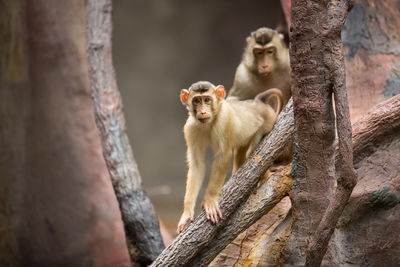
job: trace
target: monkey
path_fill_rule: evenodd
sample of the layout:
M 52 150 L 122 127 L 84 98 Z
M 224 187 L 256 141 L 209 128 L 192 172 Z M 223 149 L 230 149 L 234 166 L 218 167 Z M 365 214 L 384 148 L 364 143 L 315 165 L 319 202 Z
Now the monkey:
M 291 97 L 290 70 L 290 63 L 289 52 L 285 42 L 283 34 L 269 28 L 262 27 L 253 32 L 246 38 L 247 45 L 243 54 L 241 62 L 237 68 L 234 79 L 233 85 L 228 95 L 228 98 L 235 98 L 241 100 L 252 99 L 259 93 L 270 88 L 276 88 L 280 89 L 283 97 L 283 106 L 285 106 Z M 293 142 L 289 143 L 281 154 L 274 163 L 283 164 L 291 161 L 293 152 Z
M 236 70 L 233 85 L 229 92 L 228 97 L 234 97 L 240 100 L 252 99 L 259 93 L 271 88 L 276 88 L 280 89 L 283 97 L 283 106 L 286 105 L 291 96 L 290 77 L 290 61 L 288 48 L 286 47 L 283 35 L 272 29 L 263 27 L 253 32 L 246 38 L 247 44 L 240 63 Z
M 209 82 L 201 81 L 191 85 L 188 89 L 182 89 L 180 95 L 181 102 L 188 109 L 188 118 L 184 126 L 184 135 L 187 146 L 187 156 L 188 170 L 183 212 L 178 224 L 177 233 L 182 232 L 187 223 L 194 220 L 194 210 L 196 202 L 205 174 L 205 153 L 208 146 L 213 150 L 214 158 L 209 181 L 202 204 L 208 220 L 215 224 L 219 222 L 217 217 L 222 218 L 222 214 L 218 206 L 217 201 L 227 173 L 232 156 L 232 150 L 236 149 L 246 152 L 246 156 L 252 151 L 261 139 L 263 135 L 271 131 L 282 106 L 282 95 L 279 89 L 271 89 L 252 100 L 240 101 L 235 99 L 225 100 L 225 90 L 223 85 L 216 86 Z M 245 157 L 234 157 L 234 167 L 235 171 L 243 162 Z M 268 103 L 272 98 L 278 103 L 275 110 Z

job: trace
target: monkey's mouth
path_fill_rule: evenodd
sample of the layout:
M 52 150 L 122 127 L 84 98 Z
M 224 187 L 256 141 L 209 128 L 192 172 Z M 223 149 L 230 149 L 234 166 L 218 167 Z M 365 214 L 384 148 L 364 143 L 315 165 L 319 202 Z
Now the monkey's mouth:
M 268 71 L 260 71 L 259 74 L 264 77 L 267 77 L 268 76 L 270 72 Z
M 206 117 L 202 118 L 198 118 L 198 119 L 201 123 L 205 123 L 209 121 L 210 121 L 211 117 Z

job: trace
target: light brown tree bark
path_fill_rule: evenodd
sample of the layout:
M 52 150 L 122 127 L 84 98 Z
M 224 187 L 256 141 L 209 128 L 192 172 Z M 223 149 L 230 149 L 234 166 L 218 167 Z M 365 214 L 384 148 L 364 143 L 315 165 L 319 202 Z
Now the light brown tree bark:
M 137 249 L 138 255 L 131 252 L 132 262 L 138 261 L 143 265 L 148 265 L 159 255 L 164 247 L 160 232 L 159 222 L 152 204 L 142 186 L 141 178 L 133 154 L 126 131 L 125 119 L 122 110 L 122 103 L 119 91 L 117 87 L 112 61 L 111 44 L 111 37 L 112 25 L 111 16 L 112 4 L 111 0 L 87 0 L 87 48 L 90 80 L 94 104 L 96 123 L 101 135 L 103 153 L 120 207 L 128 242 Z

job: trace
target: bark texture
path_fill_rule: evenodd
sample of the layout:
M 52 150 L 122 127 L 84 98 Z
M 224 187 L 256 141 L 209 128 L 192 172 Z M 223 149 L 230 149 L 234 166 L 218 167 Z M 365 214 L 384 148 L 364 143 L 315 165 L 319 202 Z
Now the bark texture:
M 331 199 L 334 179 L 333 165 L 335 130 L 335 125 L 332 102 L 332 96 L 333 78 L 331 74 L 332 66 L 329 66 L 332 55 L 328 53 L 330 47 L 340 47 L 340 36 L 330 36 L 331 23 L 335 15 L 329 7 L 335 8 L 334 1 L 292 1 L 290 39 L 291 79 L 294 108 L 295 128 L 295 151 L 293 163 L 293 194 L 292 198 L 293 212 L 293 222 L 291 234 L 285 246 L 285 264 L 289 266 L 303 266 L 305 262 L 305 255 L 306 249 L 309 244 L 309 239 L 314 233 Z
M 291 99 L 277 119 L 278 120 L 273 129 L 267 137 L 263 139 L 261 143 L 258 147 L 249 157 L 243 165 L 228 181 L 224 186 L 219 201 L 220 207 L 223 217 L 216 226 L 206 219 L 204 211 L 190 224 L 185 229 L 161 254 L 151 266 L 204 266 L 212 260 L 212 255 L 204 261 L 200 258 L 209 253 L 214 256 L 218 254 L 208 250 L 209 242 L 224 230 L 231 217 L 235 212 L 238 206 L 242 205 L 256 187 L 259 180 L 291 139 L 293 130 L 292 100 Z M 219 244 L 215 245 L 220 250 L 230 242 L 229 236 Z
M 216 256 L 221 251 L 241 233 L 252 225 L 264 215 L 268 213 L 285 197 L 290 193 L 292 180 L 290 173 L 290 167 L 279 173 L 269 177 L 268 180 L 263 179 L 259 182 L 262 183 L 259 187 L 255 188 L 253 192 L 246 201 L 246 202 L 239 206 L 235 212 L 231 215 L 225 225 L 224 229 L 216 233 L 213 239 L 209 241 L 206 249 L 200 252 L 196 258 L 191 262 L 190 266 L 207 266 Z M 275 211 L 271 213 L 270 217 L 278 214 L 287 206 L 283 205 L 283 207 L 278 207 Z
M 114 70 L 112 63 L 111 42 L 111 34 L 112 28 L 111 15 L 112 5 L 111 0 L 88 0 L 87 5 L 87 39 L 88 45 L 87 49 L 89 65 L 89 73 L 95 109 L 96 124 L 100 132 L 103 149 L 103 153 L 120 207 L 128 241 L 137 248 L 141 264 L 150 264 L 161 252 L 164 247 L 160 232 L 159 223 L 153 206 L 143 188 L 140 176 L 127 135 L 125 121 L 122 109 L 122 103 L 119 91 L 117 87 Z
M 233 215 L 231 221 L 224 230 L 218 233 L 218 237 L 210 241 L 209 249 L 209 253 L 214 254 L 217 245 L 225 241 L 221 237 L 227 236 L 231 239 L 237 236 L 234 241 L 229 244 L 208 266 L 246 266 L 246 264 L 260 264 L 260 262 L 275 262 L 273 258 L 273 252 L 269 255 L 266 251 L 270 242 L 266 241 L 267 237 L 274 236 L 277 231 L 275 229 L 285 218 L 291 206 L 290 200 L 287 196 L 291 189 L 291 184 L 292 180 L 290 175 L 291 165 L 288 165 L 286 168 L 270 176 L 267 181 L 262 183 L 250 196 L 246 203 Z M 256 219 L 257 223 L 248 228 Z M 282 237 L 278 239 L 284 244 Z M 279 250 L 275 246 L 274 250 Z M 270 255 L 267 257 L 263 256 Z
M 117 203 L 101 151 L 101 146 L 94 120 L 93 109 L 89 87 L 85 51 L 85 24 L 84 1 L 77 0 L 69 1 L 34 0 L 30 1 L 0 1 L 1 23 L 0 62 L 1 66 L 0 79 L 0 137 L 1 157 L 0 164 L 1 204 L 0 215 L 1 233 L 0 266 L 130 266 L 129 257 L 124 238 L 123 227 Z
M 336 126 L 338 138 L 338 152 L 336 156 L 335 171 L 337 186 L 332 199 L 317 229 L 307 250 L 306 259 L 306 266 L 320 266 L 327 249 L 328 244 L 335 228 L 337 222 L 346 204 L 357 181 L 357 175 L 354 169 L 353 164 L 352 135 L 350 118 L 347 98 L 343 51 L 341 39 L 341 30 L 346 18 L 350 6 L 349 1 L 331 1 L 328 5 L 327 12 L 330 16 L 327 25 L 323 25 L 324 31 L 323 45 L 326 50 L 324 56 L 324 62 L 327 66 L 330 72 L 330 80 L 335 102 L 336 120 Z

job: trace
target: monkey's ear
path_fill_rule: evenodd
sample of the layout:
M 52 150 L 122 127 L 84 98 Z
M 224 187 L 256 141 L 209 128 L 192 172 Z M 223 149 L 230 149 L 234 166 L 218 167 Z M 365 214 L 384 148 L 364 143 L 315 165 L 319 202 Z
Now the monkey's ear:
M 181 89 L 180 98 L 181 101 L 183 105 L 186 105 L 187 100 L 189 96 L 189 91 L 186 89 Z
M 224 86 L 222 85 L 218 85 L 215 89 L 215 91 L 219 99 L 221 100 L 225 98 L 225 93 Z

